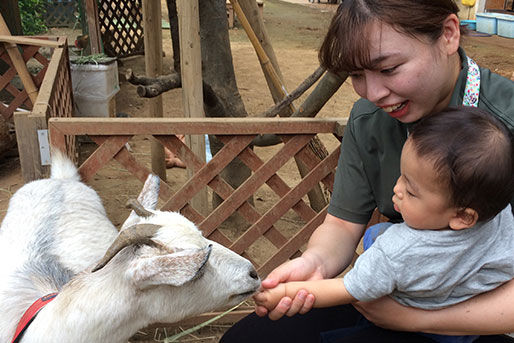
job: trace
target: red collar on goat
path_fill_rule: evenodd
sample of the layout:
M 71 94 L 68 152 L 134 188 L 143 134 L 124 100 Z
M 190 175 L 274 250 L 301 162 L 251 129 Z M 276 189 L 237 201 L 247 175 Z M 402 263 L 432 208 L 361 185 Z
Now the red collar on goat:
M 20 341 L 26 329 L 30 324 L 42 308 L 56 297 L 58 293 L 52 293 L 42 297 L 38 299 L 27 309 L 19 322 L 15 332 L 15 334 L 11 343 L 16 343 Z

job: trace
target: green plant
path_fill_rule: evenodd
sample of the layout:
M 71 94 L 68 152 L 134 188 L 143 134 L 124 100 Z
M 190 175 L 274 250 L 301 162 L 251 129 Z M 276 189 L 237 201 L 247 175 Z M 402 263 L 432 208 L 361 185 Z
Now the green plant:
M 22 27 L 24 35 L 33 35 L 41 33 L 46 31 L 47 29 L 44 18 L 44 16 L 46 13 L 46 2 L 49 0 L 19 0 L 18 5 L 19 3 L 20 14 L 22 23 Z

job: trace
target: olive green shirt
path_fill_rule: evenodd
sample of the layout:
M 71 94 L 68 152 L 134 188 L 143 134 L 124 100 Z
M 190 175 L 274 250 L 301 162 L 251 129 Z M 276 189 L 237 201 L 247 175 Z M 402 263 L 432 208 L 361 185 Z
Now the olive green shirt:
M 407 129 L 410 124 L 404 124 L 391 117 L 384 111 L 365 99 L 360 99 L 354 105 L 346 128 L 344 133 L 331 201 L 327 213 L 354 223 L 367 224 L 375 208 L 393 221 L 401 221 L 401 215 L 394 210 L 392 200 L 393 188 L 400 173 L 400 154 L 407 137 Z M 503 121 L 514 134 L 514 82 L 493 73 L 488 69 L 480 68 L 481 81 L 478 107 L 493 114 Z M 461 48 L 459 52 L 463 67 L 460 73 L 449 106 L 458 106 L 462 105 L 468 67 L 465 52 Z M 514 209 L 514 198 L 511 202 Z

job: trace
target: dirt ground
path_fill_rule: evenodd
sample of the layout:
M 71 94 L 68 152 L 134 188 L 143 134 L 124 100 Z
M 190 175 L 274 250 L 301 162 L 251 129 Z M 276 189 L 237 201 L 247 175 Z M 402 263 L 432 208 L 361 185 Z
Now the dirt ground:
M 290 91 L 295 88 L 318 67 L 317 50 L 337 5 L 310 3 L 306 0 L 290 0 L 298 3 L 293 3 L 277 0 L 264 0 L 264 15 L 265 23 L 281 68 L 286 88 Z M 236 26 L 230 30 L 231 47 L 238 86 L 247 111 L 251 117 L 268 109 L 273 103 L 257 58 L 253 48 L 240 24 L 236 22 Z M 120 225 L 129 213 L 123 208 L 126 200 L 137 195 L 142 185 L 117 164 L 111 163 L 97 174 L 90 184 L 100 194 L 109 216 L 115 225 Z M 514 40 L 495 36 L 471 36 L 464 39 L 463 45 L 467 53 L 482 66 L 508 78 L 514 77 Z M 127 83 L 122 76 L 129 67 L 138 75 L 145 74 L 144 55 L 123 59 L 119 67 L 121 91 L 116 96 L 117 112 L 122 112 L 134 117 L 149 117 L 147 100 L 137 96 L 135 87 Z M 23 185 L 18 157 L 11 155 L 0 159 L 0 219 L 5 214 L 10 196 Z M 347 81 L 319 113 L 318 117 L 340 117 L 347 116 L 354 101 L 358 98 Z M 179 88 L 163 94 L 164 117 L 182 117 L 182 94 Z M 182 342 L 217 342 L 221 333 L 228 327 L 213 325 L 184 338 Z M 172 50 L 169 30 L 165 29 L 163 33 L 163 49 L 165 53 L 163 68 L 164 74 L 172 70 Z M 150 161 L 149 140 L 140 139 L 130 143 L 138 159 Z M 174 168 L 167 171 L 168 184 L 178 188 L 184 179 L 184 170 Z M 269 191 L 264 190 L 256 196 L 264 203 Z M 139 338 L 153 342 L 153 333 L 145 333 Z M 286 166 L 282 175 L 287 182 L 288 175 L 297 175 L 288 171 L 291 166 Z M 284 219 L 284 225 L 295 226 L 294 218 Z M 163 19 L 168 19 L 164 0 Z M 55 34 L 60 32 L 52 29 L 48 34 Z M 155 334 L 164 337 L 164 332 L 159 332 Z M 73 41 L 75 32 L 69 33 Z M 304 95 L 296 103 L 301 104 Z M 331 152 L 330 141 L 327 147 Z M 267 155 L 263 149 L 262 154 Z

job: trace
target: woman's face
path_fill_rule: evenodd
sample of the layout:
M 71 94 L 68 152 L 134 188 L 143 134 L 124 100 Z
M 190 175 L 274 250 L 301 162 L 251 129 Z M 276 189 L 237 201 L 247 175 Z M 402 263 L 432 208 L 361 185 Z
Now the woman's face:
M 448 106 L 460 69 L 460 60 L 457 52 L 458 46 L 452 39 L 450 35 L 456 33 L 446 32 L 435 42 L 423 41 L 398 32 L 388 25 L 375 22 L 371 28 L 370 47 L 370 59 L 375 67 L 371 70 L 367 69 L 359 70 L 350 73 L 354 89 L 362 97 L 367 99 L 385 111 L 392 117 L 402 122 L 408 123 L 418 120 L 430 112 L 441 110 Z

